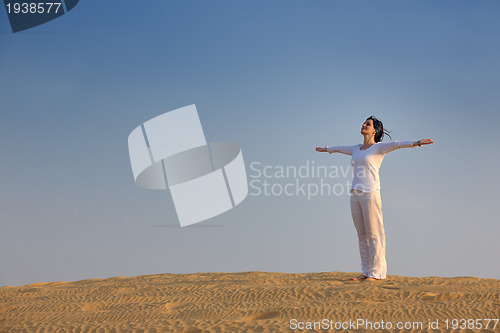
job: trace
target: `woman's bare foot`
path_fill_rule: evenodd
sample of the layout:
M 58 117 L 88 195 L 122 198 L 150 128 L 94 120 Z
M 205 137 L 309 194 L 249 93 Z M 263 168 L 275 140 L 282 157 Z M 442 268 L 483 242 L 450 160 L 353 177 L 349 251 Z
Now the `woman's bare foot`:
M 365 278 L 363 282 L 379 281 L 383 280 L 384 279 L 379 279 L 371 277 L 366 277 L 368 278 Z
M 351 279 L 351 281 L 359 281 L 367 279 L 368 278 L 364 275 L 360 275 L 356 277 Z

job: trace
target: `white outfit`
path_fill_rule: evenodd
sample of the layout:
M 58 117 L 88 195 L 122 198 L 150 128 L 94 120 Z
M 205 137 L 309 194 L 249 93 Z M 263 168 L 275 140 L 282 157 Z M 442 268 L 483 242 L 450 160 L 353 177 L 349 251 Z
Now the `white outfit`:
M 330 153 L 338 152 L 352 156 L 351 162 L 353 169 L 353 178 L 350 201 L 351 213 L 358 236 L 362 268 L 362 274 L 366 276 L 385 280 L 387 268 L 385 256 L 385 234 L 383 225 L 382 206 L 380 194 L 380 187 L 379 170 L 385 154 L 400 148 L 408 148 L 413 147 L 413 141 L 405 141 L 401 142 L 395 141 L 386 143 L 376 143 L 366 150 L 361 150 L 361 144 L 353 146 L 338 146 L 328 147 L 327 151 Z

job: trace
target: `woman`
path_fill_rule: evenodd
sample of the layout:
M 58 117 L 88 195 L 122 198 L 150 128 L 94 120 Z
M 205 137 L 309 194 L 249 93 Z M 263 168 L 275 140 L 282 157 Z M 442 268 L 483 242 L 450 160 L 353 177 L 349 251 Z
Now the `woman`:
M 423 139 L 415 142 L 409 141 L 381 143 L 385 134 L 391 137 L 383 128 L 383 123 L 372 115 L 362 124 L 361 133 L 364 138 L 363 144 L 352 146 L 316 147 L 317 152 L 342 153 L 352 156 L 351 163 L 353 167 L 353 180 L 351 188 L 350 203 L 352 217 L 357 231 L 362 267 L 362 274 L 351 280 L 358 281 L 373 281 L 385 279 L 387 268 L 385 256 L 385 237 L 381 207 L 379 169 L 385 154 L 400 148 L 408 148 L 431 144 L 434 142 L 430 139 Z

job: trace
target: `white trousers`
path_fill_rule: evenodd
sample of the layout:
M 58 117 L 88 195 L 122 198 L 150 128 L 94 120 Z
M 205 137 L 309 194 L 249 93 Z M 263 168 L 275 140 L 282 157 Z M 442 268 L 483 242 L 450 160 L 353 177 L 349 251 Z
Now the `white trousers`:
M 352 190 L 350 196 L 350 201 L 351 213 L 358 236 L 362 270 L 362 275 L 379 279 L 386 279 L 387 266 L 385 256 L 385 235 L 383 223 L 382 206 L 380 194 L 380 190 L 372 192 L 364 192 L 357 190 Z

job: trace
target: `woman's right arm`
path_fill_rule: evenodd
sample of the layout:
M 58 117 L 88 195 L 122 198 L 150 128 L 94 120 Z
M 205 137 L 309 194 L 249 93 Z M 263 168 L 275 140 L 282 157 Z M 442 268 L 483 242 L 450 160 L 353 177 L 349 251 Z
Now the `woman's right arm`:
M 327 152 L 331 154 L 334 153 L 342 153 L 348 155 L 352 155 L 354 147 L 357 147 L 355 146 L 332 146 L 330 147 L 327 146 L 323 147 L 318 147 L 317 146 L 316 151 L 321 152 Z

